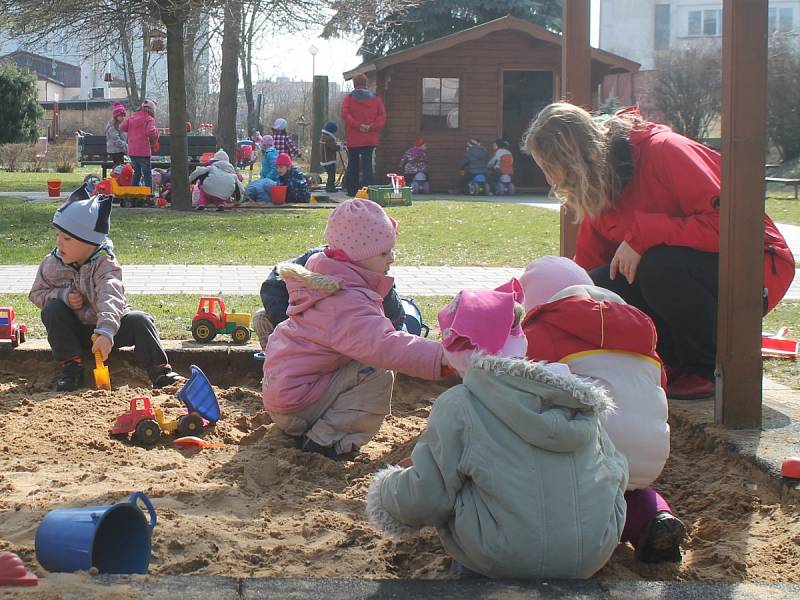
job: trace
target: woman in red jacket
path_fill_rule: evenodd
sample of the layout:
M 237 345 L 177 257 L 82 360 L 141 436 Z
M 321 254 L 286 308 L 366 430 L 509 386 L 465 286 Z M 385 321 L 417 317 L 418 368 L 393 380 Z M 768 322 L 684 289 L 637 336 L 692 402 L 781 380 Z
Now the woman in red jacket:
M 659 124 L 646 122 L 635 108 L 624 109 L 602 123 L 579 107 L 565 103 L 554 103 L 541 110 L 524 137 L 526 147 L 543 171 L 556 196 L 575 210 L 580 226 L 574 260 L 588 271 L 595 284 L 613 291 L 654 319 L 658 334 L 658 351 L 668 368 L 670 398 L 692 399 L 713 396 L 716 353 L 719 248 L 720 154 Z M 769 217 L 764 215 L 764 314 L 773 308 L 784 296 L 794 276 L 794 259 L 784 239 Z
M 354 197 L 360 187 L 371 185 L 373 178 L 373 152 L 379 141 L 379 131 L 385 126 L 387 116 L 382 99 L 367 89 L 367 77 L 361 73 L 353 78 L 354 90 L 344 98 L 341 112 L 341 116 L 345 123 L 345 136 L 348 154 L 348 161 L 344 186 L 349 196 Z

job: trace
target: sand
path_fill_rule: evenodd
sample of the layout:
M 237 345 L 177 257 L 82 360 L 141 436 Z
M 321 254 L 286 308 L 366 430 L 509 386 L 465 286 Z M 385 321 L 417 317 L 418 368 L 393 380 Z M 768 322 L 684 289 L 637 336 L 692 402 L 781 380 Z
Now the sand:
M 16 551 L 39 576 L 48 576 L 35 561 L 34 538 L 37 525 L 48 510 L 65 506 L 102 505 L 122 501 L 133 491 L 142 490 L 154 501 L 159 517 L 154 533 L 150 574 L 296 577 L 449 578 L 449 562 L 433 530 L 426 530 L 409 542 L 391 543 L 369 528 L 364 515 L 364 497 L 371 473 L 384 463 L 392 463 L 407 455 L 425 426 L 432 400 L 445 388 L 441 385 L 401 379 L 396 386 L 391 414 L 357 461 L 339 463 L 294 449 L 292 441 L 274 427 L 262 409 L 257 376 L 238 387 L 217 390 L 223 418 L 205 439 L 225 444 L 221 450 L 178 450 L 168 436 L 152 449 L 109 436 L 111 424 L 133 396 L 146 395 L 175 416 L 181 409 L 173 388 L 151 391 L 140 371 L 111 367 L 113 391 L 85 390 L 63 395 L 51 391 L 56 367 L 33 362 L 12 370 L 0 367 L 0 550 Z M 621 546 L 598 577 L 606 579 L 707 580 L 768 582 L 800 580 L 800 525 L 797 506 L 782 502 L 759 475 L 679 426 L 674 426 L 672 456 L 657 485 L 691 532 L 682 564 L 649 566 L 635 560 L 631 547 Z

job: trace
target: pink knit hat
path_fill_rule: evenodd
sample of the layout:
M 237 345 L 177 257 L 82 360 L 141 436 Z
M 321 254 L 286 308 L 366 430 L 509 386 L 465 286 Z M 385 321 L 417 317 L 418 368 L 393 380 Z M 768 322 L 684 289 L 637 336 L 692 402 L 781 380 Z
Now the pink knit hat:
M 124 106 L 121 102 L 115 102 L 113 106 L 112 115 L 115 118 L 119 116 L 126 116 L 126 110 Z
M 274 146 L 274 137 L 268 134 L 261 137 L 261 141 L 262 147 L 268 149 Z
M 442 334 L 442 344 L 449 362 L 462 376 L 467 369 L 472 351 L 477 350 L 491 355 L 524 357 L 527 343 L 520 326 L 513 327 L 516 319 L 515 304 L 524 302 L 524 295 L 520 281 L 513 279 L 492 291 L 488 290 L 462 290 L 449 305 L 439 312 L 438 319 Z
M 354 198 L 341 203 L 330 215 L 324 233 L 324 238 L 331 248 L 344 252 L 351 261 L 358 262 L 387 251 L 394 247 L 397 234 L 397 223 L 386 214 L 382 207 L 376 203 L 366 199 Z
M 285 166 L 289 167 L 292 166 L 292 161 L 291 156 L 287 153 L 281 152 L 277 157 L 275 162 L 276 166 Z
M 545 303 L 554 295 L 563 289 L 575 285 L 592 285 L 593 283 L 587 272 L 573 261 L 565 257 L 551 256 L 544 256 L 529 263 L 520 279 L 525 296 L 525 309 L 527 313 L 535 306 Z

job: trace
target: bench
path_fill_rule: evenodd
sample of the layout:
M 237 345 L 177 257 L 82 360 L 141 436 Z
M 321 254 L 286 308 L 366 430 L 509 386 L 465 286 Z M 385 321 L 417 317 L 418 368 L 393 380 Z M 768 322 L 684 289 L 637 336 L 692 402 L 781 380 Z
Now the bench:
M 769 177 L 765 177 L 765 182 L 770 183 L 776 183 L 786 185 L 790 185 L 794 187 L 794 198 L 798 200 L 798 187 L 800 187 L 800 178 L 789 178 Z
M 106 151 L 106 137 L 97 135 L 84 135 L 78 137 L 78 143 L 79 161 L 81 166 L 90 165 L 98 165 L 102 167 L 102 179 L 106 179 L 107 171 L 113 167 L 113 161 Z M 216 136 L 187 136 L 189 161 L 189 171 L 201 163 L 201 157 L 206 153 L 214 153 L 218 150 L 217 146 Z M 170 136 L 159 136 L 159 155 L 151 158 L 151 165 L 155 168 L 170 168 Z

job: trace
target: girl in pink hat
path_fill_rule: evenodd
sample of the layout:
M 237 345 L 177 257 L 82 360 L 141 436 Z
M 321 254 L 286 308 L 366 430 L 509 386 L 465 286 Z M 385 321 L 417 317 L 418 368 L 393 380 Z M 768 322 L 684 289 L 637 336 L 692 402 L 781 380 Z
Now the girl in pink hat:
M 323 236 L 330 248 L 309 258 L 305 267 L 291 263 L 279 265 L 278 270 L 289 291 L 288 319 L 278 325 L 270 336 L 265 351 L 263 387 L 263 403 L 278 428 L 297 439 L 300 449 L 336 459 L 351 458 L 379 429 L 385 415 L 389 412 L 395 371 L 430 380 L 441 378 L 444 362 L 442 344 L 396 330 L 382 310 L 383 297 L 392 289 L 393 279 L 387 275 L 394 258 L 397 225 L 378 204 L 364 199 L 353 199 L 340 204 L 330 216 Z

